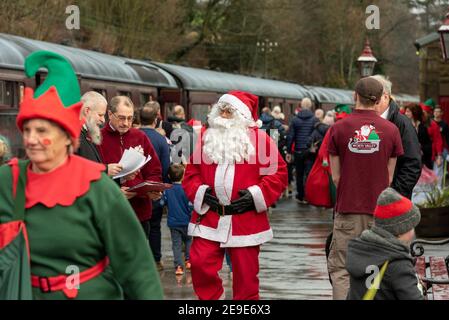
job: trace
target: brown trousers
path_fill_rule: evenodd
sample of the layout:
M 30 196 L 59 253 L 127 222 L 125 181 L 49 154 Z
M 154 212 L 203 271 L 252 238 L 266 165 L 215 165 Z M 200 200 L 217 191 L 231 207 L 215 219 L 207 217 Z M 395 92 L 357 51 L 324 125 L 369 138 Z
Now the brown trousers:
M 347 249 L 349 240 L 359 237 L 364 230 L 370 228 L 373 223 L 373 219 L 372 215 L 364 214 L 342 213 L 336 213 L 334 221 L 333 234 L 328 261 L 328 271 L 332 280 L 333 292 L 333 300 L 345 300 L 349 290 L 349 275 L 345 266 Z

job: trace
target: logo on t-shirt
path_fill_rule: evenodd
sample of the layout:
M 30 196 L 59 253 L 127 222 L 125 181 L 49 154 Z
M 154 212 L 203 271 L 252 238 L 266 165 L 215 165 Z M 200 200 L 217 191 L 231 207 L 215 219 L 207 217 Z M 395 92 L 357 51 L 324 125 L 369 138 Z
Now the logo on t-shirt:
M 349 140 L 348 147 L 351 152 L 365 154 L 370 154 L 379 151 L 380 139 L 378 135 L 375 130 L 374 126 L 370 124 L 365 124 L 359 130 L 355 130 L 355 135 Z

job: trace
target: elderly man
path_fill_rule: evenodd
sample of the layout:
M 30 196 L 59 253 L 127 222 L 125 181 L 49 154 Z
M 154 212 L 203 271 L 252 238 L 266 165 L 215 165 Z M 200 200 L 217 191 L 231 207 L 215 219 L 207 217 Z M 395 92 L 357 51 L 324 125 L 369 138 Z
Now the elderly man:
M 103 163 L 103 160 L 97 148 L 102 142 L 101 128 L 104 126 L 107 107 L 107 101 L 102 95 L 94 91 L 88 91 L 80 98 L 83 105 L 80 113 L 81 117 L 85 122 L 80 135 L 80 145 L 76 153 L 78 155 L 82 157 L 98 163 Z M 111 163 L 107 165 L 107 174 L 111 176 L 118 174 L 122 169 L 121 165 L 117 163 Z
M 314 115 L 311 110 L 312 106 L 312 101 L 308 98 L 304 98 L 301 102 L 301 111 L 295 116 L 291 122 L 287 139 L 287 151 L 288 153 L 286 157 L 287 162 L 290 162 L 292 158 L 290 152 L 294 143 L 294 161 L 296 169 L 296 179 L 297 191 L 296 200 L 301 204 L 308 204 L 305 200 L 304 183 L 312 167 L 314 160 L 308 149 L 311 147 L 311 136 L 316 124 L 319 120 Z
M 194 144 L 194 132 L 193 128 L 186 123 L 186 117 L 184 108 L 180 105 L 176 105 L 173 109 L 173 116 L 169 116 L 168 119 L 173 126 L 173 130 L 170 136 L 168 136 L 174 146 L 171 156 L 174 163 L 185 163 L 192 153 Z
M 103 141 L 99 148 L 101 156 L 106 164 L 119 162 L 125 150 L 131 147 L 142 151 L 145 157 L 151 156 L 151 160 L 147 163 L 138 171 L 130 176 L 121 179 L 120 184 L 122 191 L 129 200 L 138 217 L 141 222 L 147 236 L 149 231 L 149 222 L 152 212 L 152 205 L 151 200 L 155 200 L 161 197 L 161 192 L 151 192 L 143 196 L 139 196 L 135 193 L 128 192 L 125 190 L 144 181 L 162 181 L 162 175 L 161 165 L 157 155 L 150 141 L 143 131 L 131 127 L 134 116 L 134 106 L 131 100 L 125 96 L 116 96 L 111 101 L 108 113 L 109 123 L 102 129 Z
M 403 146 L 404 154 L 398 157 L 395 171 L 391 187 L 407 198 L 411 199 L 413 189 L 419 179 L 421 172 L 421 153 L 420 146 L 416 132 L 411 122 L 406 116 L 402 115 L 399 111 L 399 107 L 391 97 L 391 93 L 392 83 L 383 76 L 379 75 L 371 76 L 383 85 L 383 92 L 379 103 L 375 105 L 375 109 L 380 116 L 394 124 L 399 130 Z
M 273 233 L 268 220 L 267 209 L 276 202 L 287 186 L 287 172 L 286 165 L 272 140 L 261 130 L 256 127 L 258 98 L 251 94 L 239 91 L 233 91 L 219 98 L 218 103 L 214 105 L 208 117 L 209 129 L 205 132 L 203 141 L 198 143 L 187 167 L 182 184 L 188 198 L 194 205 L 194 211 L 187 231 L 193 238 L 190 254 L 191 270 L 194 289 L 199 298 L 206 300 L 224 298 L 224 291 L 218 272 L 222 269 L 225 247 L 231 258 L 233 274 L 233 298 L 237 300 L 259 299 L 259 282 L 258 278 L 260 245 L 272 239 Z

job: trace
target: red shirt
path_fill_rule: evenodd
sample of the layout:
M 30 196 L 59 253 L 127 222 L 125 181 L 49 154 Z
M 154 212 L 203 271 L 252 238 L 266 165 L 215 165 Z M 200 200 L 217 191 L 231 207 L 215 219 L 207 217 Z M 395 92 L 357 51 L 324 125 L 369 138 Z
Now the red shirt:
M 102 130 L 103 141 L 99 148 L 100 153 L 105 164 L 115 163 L 119 162 L 125 149 L 132 147 L 140 146 L 143 148 L 145 157 L 151 155 L 151 160 L 140 169 L 138 174 L 134 180 L 125 182 L 124 186 L 131 187 L 145 181 L 162 181 L 162 171 L 160 162 L 154 149 L 149 139 L 144 132 L 137 129 L 132 128 L 122 136 L 109 125 L 111 124 L 107 124 Z M 150 219 L 152 214 L 152 202 L 147 196 L 142 197 L 136 196 L 129 200 L 140 221 L 144 221 Z
M 340 159 L 340 172 L 341 176 L 337 190 L 337 196 L 336 211 L 340 213 L 350 213 L 373 214 L 379 194 L 389 186 L 388 162 L 390 158 L 398 157 L 403 154 L 403 149 L 399 131 L 395 125 L 377 115 L 374 110 L 356 110 L 346 118 L 336 123 L 330 130 L 330 136 L 328 150 L 331 155 L 338 155 Z

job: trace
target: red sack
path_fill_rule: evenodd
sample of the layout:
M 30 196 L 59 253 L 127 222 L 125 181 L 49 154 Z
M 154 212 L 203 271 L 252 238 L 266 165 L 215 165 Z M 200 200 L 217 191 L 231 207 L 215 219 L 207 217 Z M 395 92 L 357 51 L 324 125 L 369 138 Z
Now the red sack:
M 319 151 L 313 166 L 307 178 L 305 186 L 305 199 L 312 205 L 321 207 L 332 208 L 333 206 L 333 202 L 331 197 L 330 178 L 330 169 L 327 150 L 330 130 L 328 131 L 323 139 L 322 144 Z

